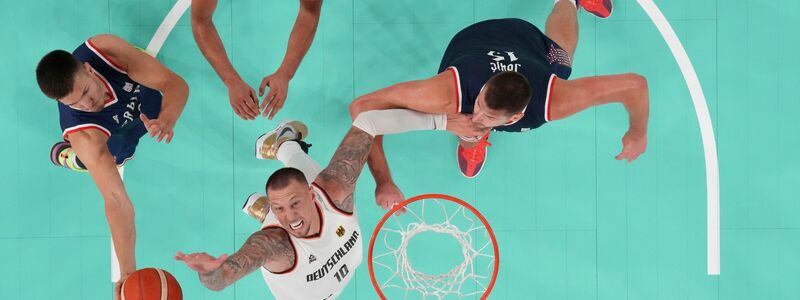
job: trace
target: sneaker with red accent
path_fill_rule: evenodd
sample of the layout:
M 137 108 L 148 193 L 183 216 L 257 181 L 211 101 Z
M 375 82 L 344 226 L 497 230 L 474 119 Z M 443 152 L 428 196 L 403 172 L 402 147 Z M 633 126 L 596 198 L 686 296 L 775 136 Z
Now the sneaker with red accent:
M 576 0 L 577 7 L 581 7 L 588 12 L 598 17 L 603 19 L 608 18 L 611 14 L 613 10 L 613 5 L 612 0 Z
M 487 146 L 492 146 L 488 141 L 488 132 L 478 143 L 478 144 L 471 148 L 465 148 L 459 143 L 457 150 L 457 160 L 460 171 L 466 178 L 475 178 L 480 172 L 484 164 L 486 157 Z

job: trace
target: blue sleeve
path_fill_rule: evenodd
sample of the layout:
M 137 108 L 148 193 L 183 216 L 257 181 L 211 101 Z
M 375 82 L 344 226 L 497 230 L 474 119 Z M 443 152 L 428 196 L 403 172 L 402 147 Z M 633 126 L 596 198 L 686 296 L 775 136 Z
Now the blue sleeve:
M 90 129 L 95 129 L 99 130 L 110 137 L 111 133 L 109 129 L 112 126 L 98 116 L 94 116 L 87 113 L 75 110 L 63 104 L 59 103 L 59 115 L 63 138 L 66 139 L 69 133 Z

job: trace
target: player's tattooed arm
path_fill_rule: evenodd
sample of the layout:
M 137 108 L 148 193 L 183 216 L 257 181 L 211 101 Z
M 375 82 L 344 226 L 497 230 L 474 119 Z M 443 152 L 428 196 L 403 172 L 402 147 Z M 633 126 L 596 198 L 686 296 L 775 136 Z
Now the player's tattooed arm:
M 295 252 L 286 231 L 280 228 L 269 228 L 253 233 L 239 250 L 228 258 L 216 269 L 208 273 L 200 274 L 200 280 L 206 287 L 212 290 L 219 291 L 232 284 L 241 278 L 263 266 L 272 272 L 279 272 L 287 270 L 293 267 L 295 260 Z
M 317 183 L 323 187 L 331 197 L 335 205 L 340 209 L 347 212 L 352 212 L 354 204 L 353 197 L 356 182 L 363 168 L 370 150 L 373 139 L 373 137 L 365 132 L 355 127 L 351 127 L 336 151 L 328 166 L 321 172 L 317 178 Z

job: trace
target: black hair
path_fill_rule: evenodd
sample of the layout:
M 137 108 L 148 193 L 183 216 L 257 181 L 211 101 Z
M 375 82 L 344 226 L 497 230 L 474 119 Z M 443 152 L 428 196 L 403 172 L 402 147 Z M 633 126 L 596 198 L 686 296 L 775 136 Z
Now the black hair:
M 485 100 L 488 108 L 495 110 L 502 110 L 509 114 L 515 114 L 521 112 L 528 104 L 532 95 L 531 87 L 526 77 L 521 73 L 510 71 L 495 74 L 486 84 Z
M 72 92 L 75 77 L 81 66 L 81 62 L 69 52 L 62 50 L 54 50 L 45 55 L 40 61 L 37 66 L 36 71 L 37 82 L 42 92 L 48 97 L 54 99 L 60 99 Z
M 307 181 L 304 174 L 299 170 L 295 168 L 289 167 L 285 167 L 276 171 L 271 175 L 267 181 L 266 185 L 266 189 L 281 189 L 287 187 L 291 183 L 295 181 L 308 185 Z

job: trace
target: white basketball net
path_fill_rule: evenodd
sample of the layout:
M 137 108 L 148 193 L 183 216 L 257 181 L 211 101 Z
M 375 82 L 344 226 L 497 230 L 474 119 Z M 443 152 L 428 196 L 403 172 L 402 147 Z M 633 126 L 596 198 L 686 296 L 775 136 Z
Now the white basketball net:
M 411 294 L 421 294 L 423 298 L 432 297 L 438 299 L 450 298 L 479 297 L 485 293 L 492 278 L 494 263 L 493 243 L 487 230 L 474 214 L 463 206 L 446 200 L 431 199 L 413 202 L 406 206 L 407 214 L 400 216 L 393 216 L 379 229 L 379 239 L 381 234 L 385 249 L 379 249 L 379 240 L 375 241 L 373 262 L 374 266 L 380 266 L 383 273 L 376 268 L 375 273 L 385 275 L 389 273 L 388 279 L 377 279 L 381 289 L 385 294 L 392 290 L 398 291 L 407 298 Z M 428 231 L 450 235 L 460 244 L 463 261 L 446 273 L 431 275 L 413 269 L 407 251 L 410 240 L 416 235 Z M 441 221 L 425 219 L 425 202 L 433 202 L 429 206 L 440 209 Z M 448 212 L 445 203 L 451 206 L 458 206 L 452 212 Z M 478 243 L 478 238 L 486 238 Z M 407 221 L 402 223 L 401 218 Z M 459 225 L 453 223 L 457 220 Z

